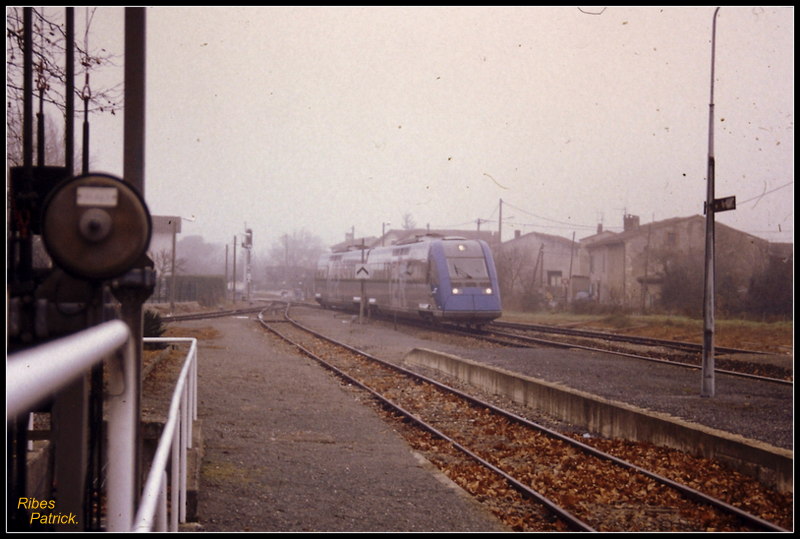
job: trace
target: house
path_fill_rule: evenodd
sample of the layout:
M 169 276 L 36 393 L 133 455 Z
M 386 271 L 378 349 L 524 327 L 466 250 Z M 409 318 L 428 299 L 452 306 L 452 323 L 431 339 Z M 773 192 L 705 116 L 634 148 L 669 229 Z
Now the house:
M 181 233 L 182 218 L 177 216 L 169 216 L 151 215 L 152 227 L 152 231 L 150 243 L 148 249 L 149 256 L 153 259 L 161 253 L 166 253 L 167 258 L 171 258 L 171 254 L 173 249 L 175 235 Z
M 510 303 L 519 301 L 530 306 L 543 301 L 550 304 L 570 301 L 582 292 L 588 293 L 589 277 L 581 272 L 581 266 L 579 244 L 564 237 L 534 232 L 523 235 L 516 230 L 515 238 L 504 243 L 495 251 L 495 260 L 505 302 Z
M 600 303 L 645 309 L 659 302 L 666 265 L 679 259 L 703 260 L 705 256 L 705 217 L 700 215 L 671 219 L 640 225 L 638 216 L 624 215 L 624 232 L 587 237 L 581 240 L 581 249 L 585 254 L 580 260 L 587 265 L 579 268 L 588 275 L 590 296 Z M 743 294 L 752 276 L 764 270 L 769 257 L 770 245 L 767 241 L 716 222 L 715 227 L 715 262 L 717 266 L 724 265 L 728 286 L 736 286 L 738 293 Z
M 156 287 L 148 301 L 164 301 L 167 288 L 166 277 L 172 274 L 173 263 L 177 257 L 176 248 L 176 235 L 181 233 L 182 218 L 178 216 L 151 215 L 152 233 L 147 253 L 154 264 L 156 275 Z

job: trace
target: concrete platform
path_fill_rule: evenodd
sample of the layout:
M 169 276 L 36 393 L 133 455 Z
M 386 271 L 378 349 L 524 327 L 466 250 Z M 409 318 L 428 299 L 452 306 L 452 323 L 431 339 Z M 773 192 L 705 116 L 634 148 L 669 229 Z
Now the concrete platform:
M 784 492 L 793 491 L 793 452 L 707 426 L 682 420 L 664 413 L 644 409 L 622 402 L 607 399 L 557 383 L 550 382 L 479 362 L 432 350 L 418 348 L 410 351 L 404 360 L 410 365 L 434 369 L 490 393 L 503 396 L 517 403 L 537 410 L 550 416 L 605 437 L 647 442 L 676 449 L 707 458 L 715 458 Z

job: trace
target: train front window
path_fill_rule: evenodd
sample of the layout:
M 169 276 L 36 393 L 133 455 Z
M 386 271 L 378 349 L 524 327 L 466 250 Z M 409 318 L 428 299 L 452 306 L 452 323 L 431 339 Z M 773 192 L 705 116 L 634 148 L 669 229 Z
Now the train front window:
M 488 280 L 488 272 L 484 258 L 447 258 L 449 275 L 452 282 L 460 282 L 482 280 Z
M 443 242 L 443 247 L 448 269 L 448 274 L 452 287 L 460 290 L 466 287 L 480 287 L 489 286 L 489 277 L 488 270 L 481 244 L 477 241 L 464 240 Z

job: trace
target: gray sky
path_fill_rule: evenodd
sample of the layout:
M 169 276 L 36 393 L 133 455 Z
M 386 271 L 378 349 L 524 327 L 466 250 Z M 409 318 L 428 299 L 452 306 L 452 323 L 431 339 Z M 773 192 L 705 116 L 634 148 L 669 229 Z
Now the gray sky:
M 592 234 L 600 221 L 606 229 L 620 230 L 624 213 L 639 215 L 642 223 L 703 213 L 709 132 L 712 7 L 621 7 L 585 14 L 575 7 L 154 7 L 147 10 L 147 98 L 146 199 L 152 213 L 197 217 L 184 225 L 183 234 L 202 234 L 211 242 L 227 242 L 247 224 L 253 229 L 256 251 L 265 252 L 282 234 L 304 229 L 333 245 L 354 227 L 356 235 L 379 235 L 384 221 L 399 229 L 403 214 L 410 213 L 419 227 L 460 228 L 497 230 L 499 200 L 503 200 L 503 239 L 511 239 L 515 229 L 581 238 Z M 793 241 L 794 117 L 794 8 L 721 7 L 717 20 L 715 116 L 716 197 L 737 196 L 737 210 L 717 214 L 717 221 L 773 241 Z M 93 169 L 122 175 L 122 117 L 93 120 Z M 102 7 L 91 43 L 122 51 L 123 9 Z

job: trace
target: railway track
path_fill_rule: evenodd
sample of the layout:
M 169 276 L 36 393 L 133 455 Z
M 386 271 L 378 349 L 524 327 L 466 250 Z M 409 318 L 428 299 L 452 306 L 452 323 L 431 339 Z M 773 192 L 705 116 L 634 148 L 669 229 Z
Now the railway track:
M 651 347 L 661 346 L 670 349 L 681 350 L 694 353 L 700 353 L 704 350 L 702 344 L 670 340 L 619 334 L 581 329 L 559 327 L 548 325 L 495 321 L 491 324 L 491 328 L 521 330 L 527 332 L 539 332 L 545 334 L 557 334 L 575 337 L 581 337 L 633 344 L 638 344 Z M 750 354 L 767 354 L 765 352 L 726 347 L 715 346 L 715 351 L 720 353 L 729 354 L 741 353 Z
M 734 503 L 709 496 L 656 472 L 626 461 L 624 456 L 611 456 L 573 438 L 563 435 L 412 372 L 321 336 L 294 322 L 275 308 L 259 316 L 263 325 L 352 384 L 366 391 L 396 418 L 402 418 L 397 428 L 407 436 L 412 446 L 426 455 L 457 483 L 473 494 L 515 531 L 587 530 L 608 531 L 786 531 L 776 522 L 791 521 L 791 517 L 776 515 L 768 502 L 757 511 L 740 509 Z M 731 480 L 731 472 L 721 472 L 718 477 L 699 482 L 712 485 Z M 630 454 L 643 453 L 642 447 L 633 447 Z
M 250 314 L 257 313 L 265 309 L 265 305 L 260 305 L 260 306 L 238 309 L 215 311 L 211 311 L 177 315 L 165 315 L 161 317 L 164 323 L 173 322 L 195 320 Z M 285 303 L 280 304 L 285 305 Z
M 480 339 L 506 346 L 542 346 L 581 349 L 598 352 L 614 354 L 630 358 L 669 364 L 678 367 L 697 370 L 701 368 L 702 344 L 623 335 L 601 332 L 532 324 L 525 324 L 495 321 L 481 330 L 465 330 L 458 326 L 437 326 L 444 331 Z M 793 371 L 774 365 L 717 356 L 715 360 L 717 373 L 785 385 L 793 385 Z M 241 309 L 179 315 L 168 315 L 161 317 L 165 322 L 192 320 L 257 313 L 263 310 L 265 305 Z M 767 356 L 767 352 L 756 351 L 725 347 L 715 347 L 715 352 L 732 356 L 739 354 Z M 280 309 L 292 303 L 277 300 L 267 304 Z M 553 334 L 561 336 L 559 340 L 552 339 Z M 435 326 L 424 324 L 427 330 Z
M 614 354 L 630 358 L 669 364 L 684 368 L 701 369 L 702 346 L 688 343 L 611 334 L 599 332 L 573 331 L 545 326 L 494 322 L 484 330 L 468 331 L 455 327 L 446 327 L 447 331 L 479 338 L 507 346 L 542 346 L 581 349 L 590 351 Z M 793 374 L 790 370 L 773 365 L 729 358 L 717 357 L 715 372 L 724 374 L 780 384 L 793 384 Z M 747 351 L 730 348 L 717 348 L 717 352 L 729 354 L 749 354 L 768 355 L 763 352 Z M 551 333 L 559 334 L 561 338 L 553 339 Z

